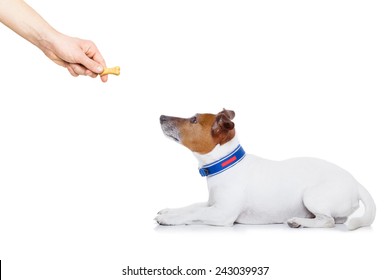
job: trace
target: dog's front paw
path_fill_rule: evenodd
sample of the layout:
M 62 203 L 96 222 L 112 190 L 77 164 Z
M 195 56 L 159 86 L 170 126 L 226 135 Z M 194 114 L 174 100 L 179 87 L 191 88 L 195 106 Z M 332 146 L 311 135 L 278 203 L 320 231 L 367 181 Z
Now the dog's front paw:
M 156 216 L 154 220 L 160 225 L 166 225 L 164 220 L 161 215 L 157 216 Z M 160 214 L 161 210 L 160 212 L 157 213 Z
M 293 228 L 297 228 L 301 227 L 301 224 L 298 223 L 295 218 L 292 218 L 288 220 L 287 223 L 289 227 Z
M 159 225 L 163 225 L 170 226 L 179 225 L 183 223 L 178 222 L 176 218 L 174 216 L 165 214 L 161 214 L 155 218 L 155 220 Z

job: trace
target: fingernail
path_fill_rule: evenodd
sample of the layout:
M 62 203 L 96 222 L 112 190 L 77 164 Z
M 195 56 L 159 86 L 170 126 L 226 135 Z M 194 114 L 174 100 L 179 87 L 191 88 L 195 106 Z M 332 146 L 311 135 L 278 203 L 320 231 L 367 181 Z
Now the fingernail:
M 97 72 L 98 73 L 104 72 L 103 71 L 103 67 L 101 66 L 99 66 L 96 68 Z

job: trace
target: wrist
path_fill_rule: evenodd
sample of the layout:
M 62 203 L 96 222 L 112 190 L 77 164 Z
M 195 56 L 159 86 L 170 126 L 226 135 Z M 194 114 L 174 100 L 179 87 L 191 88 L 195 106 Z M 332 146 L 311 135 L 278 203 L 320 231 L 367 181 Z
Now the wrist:
M 48 50 L 46 49 L 52 50 L 55 48 L 55 44 L 60 38 L 62 34 L 55 30 L 51 28 L 49 29 L 51 30 L 42 30 L 38 32 L 35 36 L 33 43 L 34 44 L 40 49 L 43 51 Z

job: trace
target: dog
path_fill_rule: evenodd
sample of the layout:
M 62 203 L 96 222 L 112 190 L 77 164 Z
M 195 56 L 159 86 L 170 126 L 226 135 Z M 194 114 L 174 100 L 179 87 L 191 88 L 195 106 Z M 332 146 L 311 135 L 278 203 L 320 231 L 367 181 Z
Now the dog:
M 371 225 L 375 218 L 376 207 L 373 199 L 366 189 L 351 176 L 348 172 L 333 164 L 316 158 L 295 158 L 283 161 L 274 161 L 247 154 L 241 146 L 237 137 L 233 120 L 235 116 L 234 111 L 224 109 L 217 114 L 197 114 L 189 118 L 181 118 L 162 115 L 160 121 L 163 132 L 166 136 L 183 145 L 193 152 L 199 163 L 199 171 L 202 176 L 206 177 L 209 191 L 209 198 L 207 202 L 194 204 L 183 208 L 161 210 L 155 219 L 159 225 L 186 225 L 195 224 L 221 226 L 230 226 L 235 223 L 257 225 L 286 223 L 293 228 L 305 227 L 312 228 L 330 228 L 346 222 L 348 218 L 359 206 L 359 200 L 363 202 L 365 209 L 363 216 L 349 219 L 346 226 L 350 230 Z

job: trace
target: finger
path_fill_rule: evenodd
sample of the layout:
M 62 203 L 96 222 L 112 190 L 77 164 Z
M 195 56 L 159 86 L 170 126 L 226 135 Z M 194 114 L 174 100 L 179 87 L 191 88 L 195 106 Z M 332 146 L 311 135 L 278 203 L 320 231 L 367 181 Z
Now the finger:
M 97 74 L 103 72 L 103 66 L 96 62 L 91 59 L 85 55 L 81 57 L 80 56 L 79 60 L 82 65 L 87 69 L 88 69 L 93 72 Z
M 69 66 L 73 71 L 75 73 L 78 75 L 82 75 L 91 77 L 92 78 L 96 78 L 97 76 L 97 74 L 92 72 L 86 68 L 82 65 L 78 64 L 69 64 Z
M 75 72 L 69 64 L 65 66 L 68 70 L 70 74 L 74 77 L 78 77 L 79 75 L 76 73 Z
M 83 66 L 79 64 L 72 63 L 70 64 L 69 65 L 69 66 L 73 71 L 75 73 L 78 75 L 85 75 L 85 71 L 88 70 Z
M 84 75 L 85 77 L 87 69 L 82 65 L 73 63 L 69 64 L 69 65 L 75 73 L 79 75 Z
M 87 68 L 93 72 L 98 74 L 102 72 L 103 72 L 103 67 L 106 67 L 105 61 L 97 48 L 93 42 L 89 41 L 85 41 L 85 43 L 83 46 L 83 50 L 85 54 L 84 56 L 80 57 L 80 62 Z
M 99 64 L 104 66 L 105 68 L 106 66 L 106 64 L 104 59 L 98 49 L 97 48 L 93 51 L 95 51 L 94 56 L 93 54 L 92 59 L 98 62 Z M 101 81 L 105 83 L 106 82 L 108 81 L 108 75 L 104 75 L 100 77 Z M 92 54 L 90 51 L 88 54 Z
M 85 73 L 85 75 L 86 75 L 92 78 L 96 78 L 98 74 L 95 73 L 87 69 Z
M 85 54 L 90 58 L 98 63 L 103 66 L 106 67 L 106 64 L 104 59 L 99 50 L 94 43 L 90 41 L 86 41 L 87 45 L 87 48 L 85 48 Z
M 104 75 L 100 77 L 102 82 L 104 82 L 104 83 L 108 81 L 108 75 Z

